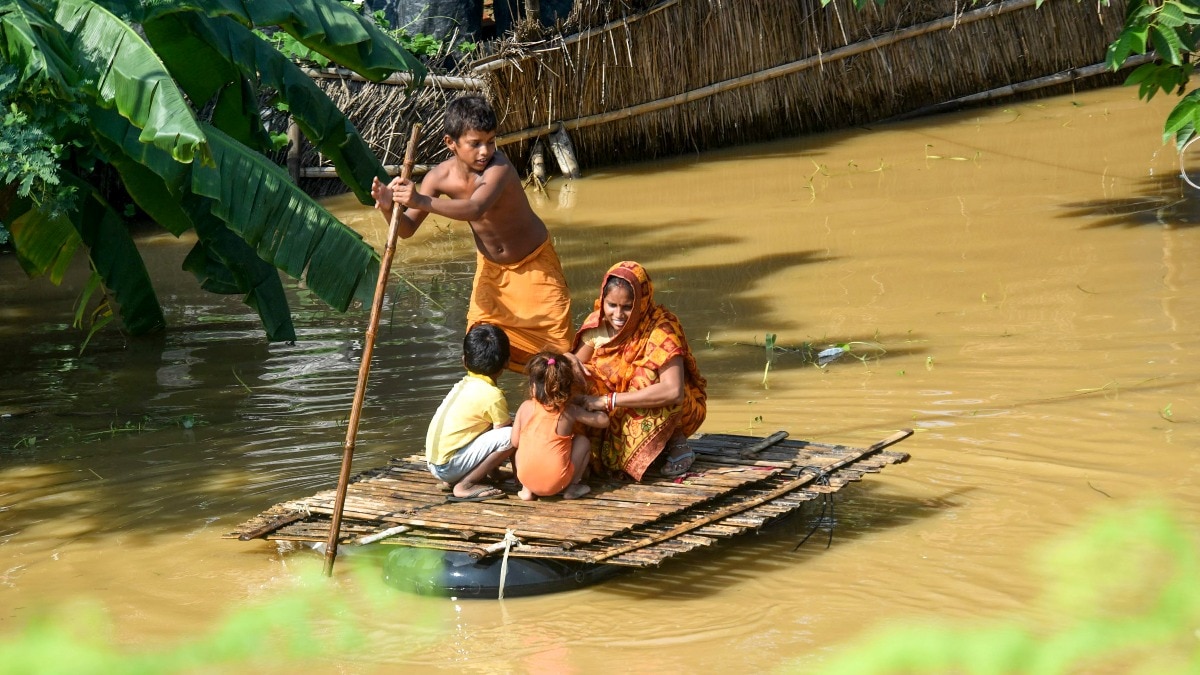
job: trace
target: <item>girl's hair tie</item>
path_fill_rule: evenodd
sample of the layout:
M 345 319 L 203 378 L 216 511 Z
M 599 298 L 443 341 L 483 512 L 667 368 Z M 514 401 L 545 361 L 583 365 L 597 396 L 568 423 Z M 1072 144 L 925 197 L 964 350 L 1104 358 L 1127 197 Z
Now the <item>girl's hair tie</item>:
M 556 364 L 556 362 L 555 358 L 548 358 L 547 361 L 547 365 L 552 366 Z

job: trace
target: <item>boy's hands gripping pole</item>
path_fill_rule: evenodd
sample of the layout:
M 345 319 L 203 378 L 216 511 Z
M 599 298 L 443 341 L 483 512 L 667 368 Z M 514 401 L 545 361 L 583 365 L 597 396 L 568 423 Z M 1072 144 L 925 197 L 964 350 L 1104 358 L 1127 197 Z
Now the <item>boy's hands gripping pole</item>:
M 411 176 L 414 168 L 416 146 L 419 140 L 421 128 L 421 123 L 414 123 L 401 169 L 400 178 L 402 182 L 411 180 Z M 394 246 L 395 242 L 394 234 L 398 231 L 399 216 L 404 210 L 404 205 L 393 200 L 393 209 L 390 221 L 389 245 Z
M 365 394 L 371 359 L 385 291 L 397 240 L 402 206 L 394 203 L 388 236 L 380 268 L 362 354 L 358 379 L 347 430 L 340 473 L 324 560 L 324 576 L 331 576 L 340 532 L 340 523 L 348 486 L 357 431 Z M 401 180 L 409 180 L 414 166 L 416 147 L 420 137 L 421 123 L 414 123 L 401 170 Z

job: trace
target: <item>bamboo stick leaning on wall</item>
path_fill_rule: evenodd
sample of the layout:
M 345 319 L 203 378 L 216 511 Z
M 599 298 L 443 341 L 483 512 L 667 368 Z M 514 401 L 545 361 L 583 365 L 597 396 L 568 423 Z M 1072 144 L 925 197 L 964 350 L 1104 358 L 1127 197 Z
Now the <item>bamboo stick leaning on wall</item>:
M 354 81 L 406 86 L 414 83 L 414 78 L 411 73 L 403 72 L 395 73 L 382 80 L 371 80 L 347 69 L 337 68 L 316 69 L 312 68 L 302 68 L 303 73 L 311 78 L 349 79 Z M 457 89 L 471 91 L 484 91 L 487 87 L 482 79 L 471 77 L 432 75 L 428 75 L 421 81 L 426 85 L 434 86 L 444 89 Z
M 391 264 L 394 254 L 398 237 L 398 229 L 403 208 L 400 204 L 393 203 L 393 210 L 384 255 L 381 263 L 366 335 L 355 392 L 344 445 L 342 462 L 332 516 L 332 520 L 324 558 L 324 575 L 328 577 L 332 575 L 333 564 L 336 557 L 342 512 L 345 503 L 357 431 L 363 405 L 375 339 Z M 401 177 L 406 180 L 410 178 L 421 130 L 421 123 L 414 123 L 405 155 Z
M 927 106 L 882 120 L 883 123 L 904 120 L 953 110 L 965 106 L 1006 97 L 1026 92 L 1087 78 L 1110 73 L 1107 63 L 1099 63 L 1089 66 L 1071 69 L 1040 78 L 992 89 Z M 1123 70 L 1154 61 L 1157 57 L 1155 52 L 1129 57 L 1118 69 Z

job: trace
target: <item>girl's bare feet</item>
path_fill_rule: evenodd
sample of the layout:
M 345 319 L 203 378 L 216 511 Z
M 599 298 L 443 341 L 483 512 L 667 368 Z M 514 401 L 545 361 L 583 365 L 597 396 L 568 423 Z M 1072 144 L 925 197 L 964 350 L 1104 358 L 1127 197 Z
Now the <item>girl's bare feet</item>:
M 590 492 L 590 488 L 588 485 L 580 483 L 575 483 L 568 486 L 562 493 L 564 499 L 577 499 Z
M 529 501 L 534 501 L 538 499 L 537 495 L 533 494 L 528 488 L 522 487 L 518 493 L 518 495 L 522 500 Z

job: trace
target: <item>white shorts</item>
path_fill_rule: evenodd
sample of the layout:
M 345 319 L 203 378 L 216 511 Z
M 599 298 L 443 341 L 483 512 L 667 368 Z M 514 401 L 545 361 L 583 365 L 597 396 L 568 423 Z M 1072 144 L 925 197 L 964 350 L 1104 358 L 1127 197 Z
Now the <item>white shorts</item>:
M 512 430 L 511 426 L 495 428 L 481 434 L 469 443 L 455 451 L 448 462 L 440 465 L 428 464 L 430 471 L 436 478 L 451 484 L 457 483 L 493 453 L 506 450 L 511 447 L 511 436 Z

